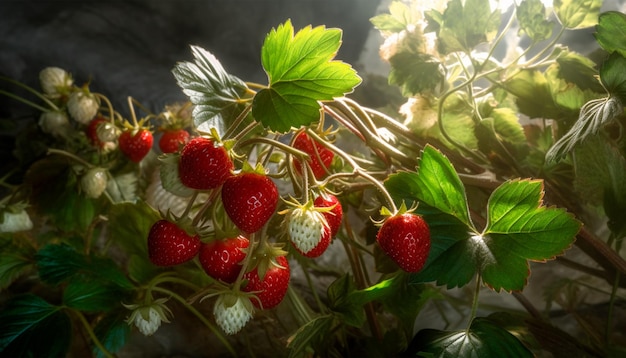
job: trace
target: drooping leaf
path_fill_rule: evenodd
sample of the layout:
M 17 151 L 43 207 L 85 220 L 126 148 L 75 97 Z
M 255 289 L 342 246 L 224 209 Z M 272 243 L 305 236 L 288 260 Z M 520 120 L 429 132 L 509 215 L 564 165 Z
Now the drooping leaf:
M 247 90 L 246 84 L 238 78 L 226 72 L 219 60 L 211 53 L 199 46 L 191 46 L 191 50 L 194 57 L 194 62 L 179 62 L 172 71 L 178 84 L 194 105 L 192 116 L 197 127 L 206 122 L 209 127 L 215 128 L 221 136 L 242 109 L 241 101 Z
M 364 323 L 366 318 L 362 303 L 358 300 L 352 298 L 352 294 L 357 291 L 354 281 L 351 275 L 347 274 L 337 279 L 328 287 L 327 291 L 329 303 L 329 307 L 336 313 L 338 314 L 342 322 L 355 327 L 359 327 Z
M 42 298 L 33 294 L 27 294 L 13 297 L 6 305 L 0 314 L 0 351 L 4 357 L 24 357 L 29 356 L 38 357 L 42 356 L 51 357 L 60 357 L 65 356 L 69 348 L 72 335 L 72 330 L 69 318 L 58 306 L 51 305 Z
M 117 353 L 126 343 L 130 335 L 130 326 L 125 320 L 125 315 L 118 312 L 113 312 L 112 314 L 108 314 L 101 320 L 98 323 L 94 328 L 94 333 L 109 353 Z M 98 348 L 94 346 L 94 355 L 98 358 L 104 358 L 105 356 L 103 352 Z
M 504 88 L 516 98 L 516 103 L 521 113 L 525 114 L 531 118 L 559 118 L 559 109 L 552 99 L 551 91 L 544 74 L 535 70 L 522 70 L 504 83 Z
M 323 344 L 328 341 L 328 337 L 331 333 L 332 326 L 334 325 L 336 318 L 332 315 L 323 315 L 317 317 L 300 327 L 289 339 L 288 343 L 289 353 L 288 357 L 293 358 L 306 356 L 307 349 L 314 349 L 314 351 L 319 353 L 320 344 Z
M 408 28 L 409 25 L 413 25 L 419 20 L 420 16 L 415 7 L 411 7 L 399 1 L 393 1 L 389 6 L 389 13 L 383 13 L 371 18 L 370 21 L 378 30 L 392 32 L 392 33 L 399 32 Z
M 9 244 L 9 245 L 3 247 L 0 251 L 0 292 L 8 287 L 18 278 L 24 273 L 33 268 L 33 262 L 32 260 L 33 250 L 25 249 Z
M 308 26 L 295 33 L 290 20 L 274 29 L 267 35 L 262 48 L 262 65 L 268 76 L 269 86 L 259 91 L 254 97 L 252 111 L 256 120 L 272 130 L 285 133 L 292 128 L 310 124 L 318 120 L 320 115 L 320 101 L 328 100 L 348 94 L 362 81 L 350 65 L 333 59 L 340 47 L 342 32 L 338 29 L 327 29 L 322 26 L 314 27 Z
M 602 0 L 554 0 L 553 5 L 554 11 L 563 26 L 568 29 L 580 29 L 590 27 L 597 24 L 600 10 L 602 4 Z
M 128 289 L 134 287 L 116 264 L 110 258 L 104 257 L 99 257 L 94 255 L 86 256 L 78 252 L 70 246 L 65 244 L 49 244 L 40 249 L 35 256 L 40 279 L 49 284 L 55 285 L 69 280 L 77 276 L 92 278 L 97 280 L 102 283 L 107 282 L 117 285 L 119 288 Z
M 551 259 L 560 254 L 572 244 L 582 224 L 563 209 L 542 206 L 543 182 L 539 180 L 512 180 L 504 183 L 493 191 L 489 199 L 487 224 L 483 233 L 472 237 L 470 241 L 475 245 L 474 255 L 482 272 L 483 281 L 495 290 L 521 290 L 525 285 L 529 271 L 527 260 L 540 261 Z
M 407 355 L 438 357 L 508 357 L 512 358 L 523 357 L 532 357 L 533 355 L 516 337 L 487 318 L 478 317 L 473 320 L 469 329 L 460 331 L 443 331 L 431 329 L 421 330 L 414 338 L 408 350 Z
M 558 77 L 563 79 L 570 83 L 572 83 L 582 90 L 589 90 L 600 93 L 605 92 L 597 79 L 598 71 L 596 63 L 589 58 L 575 52 L 564 50 L 556 58 L 556 62 L 558 65 Z
M 420 159 L 418 173 L 403 171 L 391 175 L 386 179 L 384 185 L 392 195 L 400 195 L 418 200 L 447 214 L 451 215 L 468 226 L 472 226 L 469 216 L 465 191 L 463 184 L 451 163 L 443 154 L 432 146 L 428 145 L 424 149 Z
M 400 52 L 389 59 L 391 67 L 388 79 L 390 84 L 400 86 L 402 93 L 405 97 L 410 97 L 420 93 L 428 93 L 433 92 L 442 85 L 442 81 L 445 77 L 445 71 L 441 62 L 433 56 L 425 53 Z
M 611 96 L 617 97 L 623 104 L 626 103 L 626 74 L 624 70 L 626 67 L 626 58 L 618 52 L 614 52 L 607 60 L 603 62 L 600 68 L 600 79 L 605 88 Z
M 594 35 L 599 45 L 605 50 L 610 53 L 617 52 L 626 58 L 626 14 L 615 11 L 608 11 L 599 15 L 598 24 L 596 27 L 596 32 Z
M 575 149 L 574 163 L 576 176 L 574 182 L 575 188 L 579 195 L 590 204 L 603 207 L 608 219 L 608 227 L 616 237 L 623 237 L 626 233 L 626 224 L 623 219 L 623 214 L 626 210 L 626 161 L 616 148 L 612 147 L 609 142 L 600 136 L 587 138 L 588 139 Z
M 153 224 L 161 218 L 160 214 L 146 203 L 142 201 L 137 203 L 121 203 L 113 205 L 109 212 L 109 220 L 108 239 L 120 246 L 129 254 L 135 254 L 147 260 L 147 239 L 149 231 Z
M 533 41 L 538 42 L 549 38 L 552 34 L 554 23 L 546 18 L 546 10 L 544 4 L 539 0 L 523 0 L 517 7 L 517 20 L 519 21 L 520 33 L 522 32 L 529 36 Z
M 124 299 L 124 291 L 118 286 L 108 283 L 96 280 L 80 279 L 76 278 L 70 281 L 63 292 L 63 303 L 67 306 L 81 311 L 90 312 L 106 312 L 116 307 L 120 306 L 120 302 Z
M 457 0 L 451 0 L 448 4 L 443 14 L 439 14 L 434 10 L 429 12 L 429 18 L 433 21 L 437 20 L 438 24 L 432 26 L 430 22 L 428 27 L 437 29 L 438 35 L 438 49 L 440 53 L 447 54 L 458 51 L 470 52 L 476 46 L 484 42 L 491 41 L 497 32 L 500 22 L 501 15 L 498 9 L 491 11 L 489 1 L 487 0 L 469 0 L 465 1 Z

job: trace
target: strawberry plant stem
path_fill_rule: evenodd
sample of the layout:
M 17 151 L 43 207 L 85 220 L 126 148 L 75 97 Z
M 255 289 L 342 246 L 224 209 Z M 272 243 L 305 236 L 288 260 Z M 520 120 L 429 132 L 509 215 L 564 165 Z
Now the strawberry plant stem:
M 101 342 L 97 337 L 91 327 L 91 325 L 86 319 L 82 312 L 77 310 L 67 308 L 81 323 L 88 334 L 92 341 L 105 357 L 112 358 L 114 357 L 104 346 Z

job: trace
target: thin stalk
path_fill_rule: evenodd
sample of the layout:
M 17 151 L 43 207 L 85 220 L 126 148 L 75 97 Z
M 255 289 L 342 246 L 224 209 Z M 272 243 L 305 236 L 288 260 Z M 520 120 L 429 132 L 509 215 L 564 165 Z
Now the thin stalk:
M 115 356 L 107 350 L 102 343 L 97 337 L 94 332 L 91 326 L 84 316 L 80 311 L 71 308 L 71 312 L 77 317 L 84 327 L 95 346 L 101 351 L 103 355 L 109 358 L 113 358 Z
M 236 130 L 239 126 L 244 120 L 247 115 L 251 110 L 253 105 L 249 105 L 248 104 L 231 124 L 224 134 L 222 138 L 228 138 L 234 134 Z M 247 131 L 242 131 L 243 133 L 247 133 Z M 237 136 L 239 137 L 241 134 L 240 132 Z
M 208 320 L 205 316 L 194 307 L 187 302 L 184 298 L 170 290 L 159 287 L 153 287 L 152 291 L 160 292 L 170 296 L 179 302 L 195 316 L 213 332 L 218 339 L 231 354 L 233 357 L 237 357 L 237 353 L 220 331 L 212 324 Z
M 481 278 L 481 274 L 479 272 L 476 277 L 476 281 L 473 298 L 472 301 L 472 305 L 470 314 L 470 318 L 467 327 L 467 331 L 469 332 L 470 327 L 473 320 L 476 316 L 477 311 L 479 302 L 479 298 Z
M 38 110 L 42 112 L 47 112 L 51 110 L 26 99 L 23 98 L 15 95 L 9 92 L 2 90 L 0 90 L 0 94 L 3 94 L 13 99 L 23 103 Z M 55 106 L 52 108 L 58 112 L 58 108 Z
M 43 101 L 53 109 L 58 111 L 59 109 L 51 100 L 41 93 L 33 88 L 13 79 L 2 76 L 0 76 L 0 80 L 4 80 L 25 90 L 36 96 Z M 10 93 L 4 91 L 0 91 L 0 92 L 9 96 L 15 99 L 21 100 L 20 98 Z M 46 112 L 49 109 L 43 109 L 42 111 Z M 38 108 L 43 108 L 42 106 Z

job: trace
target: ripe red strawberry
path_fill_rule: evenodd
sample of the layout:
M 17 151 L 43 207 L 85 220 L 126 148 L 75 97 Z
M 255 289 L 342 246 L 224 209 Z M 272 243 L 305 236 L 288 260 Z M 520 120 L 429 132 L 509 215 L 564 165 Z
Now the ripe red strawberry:
M 343 214 L 342 207 L 336 196 L 331 194 L 324 194 L 317 197 L 314 201 L 315 207 L 332 207 L 331 211 L 323 211 L 322 213 L 326 219 L 330 229 L 331 238 L 336 236 L 340 228 L 342 220 Z
M 278 201 L 278 191 L 276 186 L 272 180 L 267 176 L 254 172 L 243 172 L 237 175 L 229 177 L 223 184 L 221 194 L 222 202 L 225 210 L 229 217 L 238 228 L 246 233 L 253 233 L 259 230 L 270 218 L 274 214 Z
M 290 278 L 290 269 L 289 264 L 285 256 L 277 256 L 275 259 L 278 266 L 272 264 L 265 273 L 262 280 L 259 278 L 258 268 L 255 268 L 244 275 L 244 279 L 248 280 L 247 284 L 241 289 L 246 292 L 254 292 L 259 300 L 251 299 L 254 306 L 261 309 L 270 309 L 278 305 L 283 299 L 287 291 Z
M 320 179 L 325 177 L 334 157 L 334 153 L 327 148 L 316 142 L 305 132 L 300 132 L 296 137 L 293 143 L 293 147 L 306 153 L 311 157 L 308 161 L 316 179 Z M 300 174 L 302 173 L 302 162 L 294 157 L 294 163 L 296 171 Z
M 184 147 L 181 152 L 179 164 L 179 176 L 182 183 L 189 188 L 200 190 L 208 190 L 218 187 L 223 184 L 228 177 L 232 176 L 231 172 L 234 166 L 226 150 L 223 146 L 216 146 L 212 140 L 202 137 L 197 137 L 190 140 Z
M 142 128 L 137 129 L 128 129 L 121 134 L 119 138 L 119 148 L 131 161 L 138 163 L 146 156 L 151 149 L 153 144 L 153 134 L 148 129 Z
M 177 129 L 165 130 L 162 134 L 160 138 L 158 143 L 160 148 L 163 153 L 174 153 L 179 151 L 189 140 L 190 135 L 188 131 L 181 128 Z
M 377 234 L 377 241 L 383 251 L 402 269 L 407 272 L 417 272 L 421 270 L 425 263 L 428 256 L 431 244 L 430 235 L 428 226 L 421 216 L 409 212 L 401 214 L 397 214 L 386 219 Z
M 208 243 L 202 244 L 199 254 L 199 260 L 202 267 L 209 276 L 227 283 L 231 283 L 235 282 L 241 269 L 241 261 L 246 257 L 246 253 L 242 249 L 249 247 L 249 240 L 243 236 L 239 236 L 234 238 L 230 238 L 223 240 L 216 240 Z
M 191 236 L 184 230 L 174 223 L 167 220 L 158 220 L 151 228 L 148 235 L 148 252 L 150 261 L 155 265 L 160 266 L 172 266 L 184 263 L 194 258 L 200 250 L 201 242 L 198 235 Z

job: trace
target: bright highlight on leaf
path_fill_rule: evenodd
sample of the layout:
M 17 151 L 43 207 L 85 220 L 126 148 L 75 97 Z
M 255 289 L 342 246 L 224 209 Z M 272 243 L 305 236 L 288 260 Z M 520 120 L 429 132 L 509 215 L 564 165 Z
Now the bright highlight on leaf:
M 487 204 L 488 222 L 483 231 L 476 228 L 469 218 L 468 205 L 464 187 L 452 165 L 442 153 L 428 145 L 423 152 L 417 173 L 403 172 L 391 175 L 385 182 L 385 186 L 396 201 L 419 201 L 418 211 L 425 219 L 431 228 L 432 249 L 425 267 L 421 272 L 413 276 L 412 282 L 426 282 L 436 280 L 437 284 L 455 287 L 467 284 L 476 273 L 480 273 L 485 284 L 497 291 L 502 290 L 510 291 L 523 289 L 529 274 L 528 261 L 545 261 L 559 255 L 572 244 L 581 224 L 570 214 L 562 209 L 545 207 L 542 202 L 543 192 L 543 182 L 539 180 L 514 180 L 505 182 L 493 191 Z
M 302 29 L 295 34 L 291 22 L 288 21 L 272 30 L 267 36 L 262 49 L 262 65 L 268 76 L 269 86 L 259 91 L 254 98 L 252 112 L 256 120 L 272 130 L 285 133 L 291 128 L 310 124 L 318 120 L 320 115 L 320 101 L 331 100 L 351 92 L 362 81 L 350 65 L 333 59 L 340 47 L 342 32 L 338 29 L 326 29 L 323 25 L 313 28 L 309 26 Z

